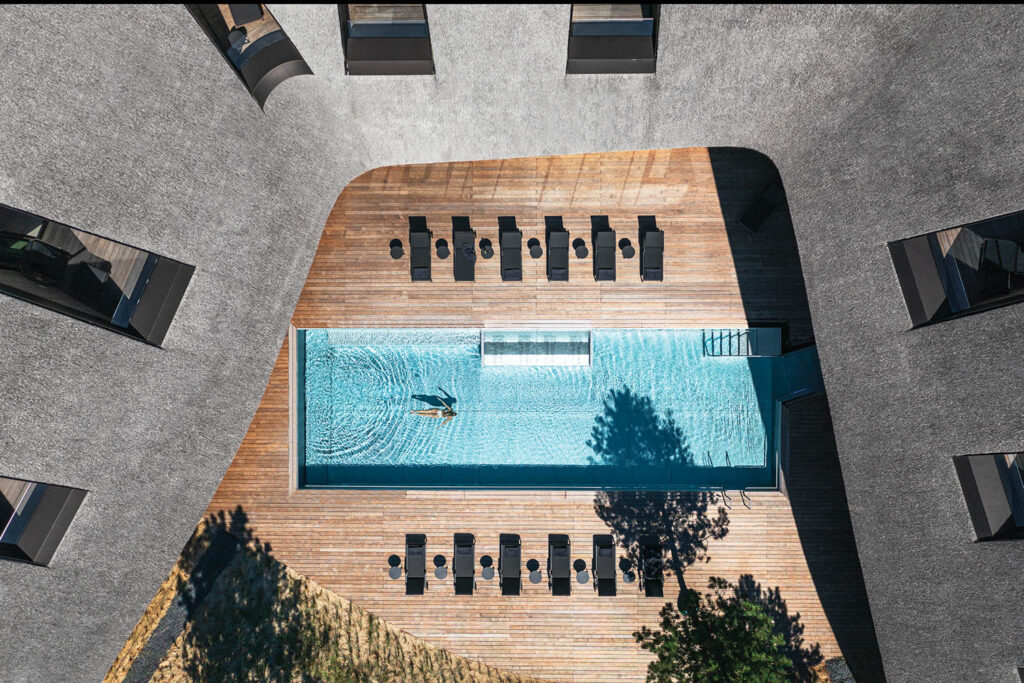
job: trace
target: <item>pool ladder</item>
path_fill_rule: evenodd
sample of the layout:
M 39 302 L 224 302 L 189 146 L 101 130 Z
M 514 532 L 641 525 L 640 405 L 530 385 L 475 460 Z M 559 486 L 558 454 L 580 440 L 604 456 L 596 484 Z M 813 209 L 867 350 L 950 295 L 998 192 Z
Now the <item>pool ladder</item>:
M 739 357 L 778 356 L 782 354 L 782 346 L 781 327 L 757 327 L 756 328 L 702 329 L 702 341 L 703 355 L 707 357 Z
M 716 357 L 731 356 L 752 356 L 748 329 L 702 329 L 702 343 L 704 356 Z
M 723 487 L 716 487 L 715 490 L 720 494 L 727 509 L 732 510 L 732 500 L 727 490 Z M 740 489 L 739 491 L 742 502 L 747 509 L 751 509 L 752 505 L 752 501 L 746 494 L 744 490 Z M 710 468 L 715 466 L 712 458 L 710 452 L 705 452 L 705 466 Z M 732 467 L 731 460 L 727 451 L 725 453 L 726 467 Z

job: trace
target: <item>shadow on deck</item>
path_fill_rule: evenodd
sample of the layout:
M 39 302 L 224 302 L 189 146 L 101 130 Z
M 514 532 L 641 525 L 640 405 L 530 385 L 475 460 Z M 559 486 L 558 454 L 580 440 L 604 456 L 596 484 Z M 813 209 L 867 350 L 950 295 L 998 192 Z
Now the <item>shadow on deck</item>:
M 855 679 L 862 682 L 885 680 L 883 668 L 851 522 L 827 401 L 823 394 L 791 402 L 789 466 L 787 480 L 789 497 L 797 530 L 816 591 L 840 648 Z

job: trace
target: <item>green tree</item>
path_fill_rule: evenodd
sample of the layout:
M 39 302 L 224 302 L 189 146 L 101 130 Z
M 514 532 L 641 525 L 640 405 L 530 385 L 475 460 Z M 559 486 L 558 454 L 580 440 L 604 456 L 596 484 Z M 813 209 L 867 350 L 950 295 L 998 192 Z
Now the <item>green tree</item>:
M 689 683 L 731 683 L 735 681 L 750 683 L 771 683 L 788 680 L 794 664 L 783 652 L 785 640 L 783 635 L 775 631 L 773 619 L 762 606 L 741 595 L 726 580 L 714 577 L 709 580 L 709 587 L 713 592 L 706 596 L 689 589 L 681 599 L 682 613 L 668 603 L 661 609 L 661 630 L 652 630 L 645 626 L 633 634 L 641 647 L 654 653 L 657 659 L 649 664 L 647 680 L 653 683 L 668 683 L 682 681 Z

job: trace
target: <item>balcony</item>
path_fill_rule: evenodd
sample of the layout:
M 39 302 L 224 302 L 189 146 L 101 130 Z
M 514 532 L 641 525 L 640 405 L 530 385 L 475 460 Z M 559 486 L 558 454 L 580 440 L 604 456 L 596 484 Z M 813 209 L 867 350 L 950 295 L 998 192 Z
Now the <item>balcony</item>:
M 913 326 L 919 327 L 1024 300 L 1024 212 L 1017 212 L 958 227 L 941 230 L 893 242 L 888 245 Z
M 566 73 L 574 74 L 654 73 L 656 65 L 657 13 L 658 6 L 651 4 L 573 4 L 572 9 Z
M 421 4 L 372 5 L 358 4 L 341 4 L 339 8 L 343 47 L 346 59 L 346 72 L 350 75 L 431 75 L 435 73 L 425 7 Z

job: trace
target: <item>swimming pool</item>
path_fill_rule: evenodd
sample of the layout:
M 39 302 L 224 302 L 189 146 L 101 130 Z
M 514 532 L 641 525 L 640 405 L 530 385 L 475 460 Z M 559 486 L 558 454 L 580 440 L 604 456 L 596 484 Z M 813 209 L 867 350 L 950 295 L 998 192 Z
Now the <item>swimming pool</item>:
M 298 331 L 300 480 L 306 486 L 429 486 L 649 488 L 743 487 L 772 486 L 775 479 L 774 400 L 820 383 L 816 354 L 803 352 L 776 357 L 706 357 L 701 330 L 484 331 L 471 329 L 319 329 Z M 413 410 L 442 412 L 446 403 L 456 414 L 450 421 L 412 414 Z

